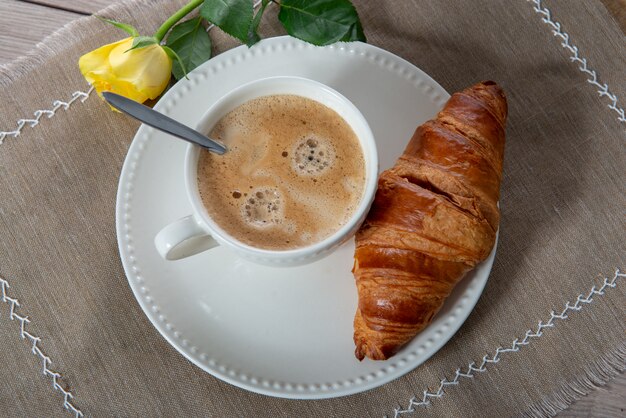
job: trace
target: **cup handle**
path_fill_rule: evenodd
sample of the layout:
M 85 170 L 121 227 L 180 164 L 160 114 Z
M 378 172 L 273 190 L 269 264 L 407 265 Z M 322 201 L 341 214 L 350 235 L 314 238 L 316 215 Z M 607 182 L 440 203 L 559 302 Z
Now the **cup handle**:
M 193 215 L 189 215 L 178 220 L 164 227 L 155 237 L 154 242 L 157 250 L 162 257 L 167 260 L 177 260 L 191 256 L 215 247 L 219 245 L 217 241 L 201 226 Z

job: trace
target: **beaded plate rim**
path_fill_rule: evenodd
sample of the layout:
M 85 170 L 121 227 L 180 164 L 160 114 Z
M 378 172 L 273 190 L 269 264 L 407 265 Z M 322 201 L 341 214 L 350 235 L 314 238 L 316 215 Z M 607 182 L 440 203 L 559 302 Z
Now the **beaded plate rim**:
M 351 379 L 333 382 L 302 383 L 274 381 L 257 376 L 252 376 L 216 361 L 193 345 L 161 312 L 159 304 L 151 295 L 135 255 L 134 239 L 130 225 L 135 173 L 140 163 L 146 144 L 155 133 L 154 129 L 141 125 L 130 147 L 121 172 L 116 205 L 116 227 L 121 260 L 130 286 L 139 304 L 153 325 L 170 344 L 194 364 L 221 380 L 250 391 L 271 396 L 295 399 L 322 399 L 349 395 L 372 389 L 402 376 L 421 364 L 439 350 L 457 331 L 472 311 L 486 284 L 494 259 L 497 241 L 489 257 L 479 267 L 486 270 L 486 274 L 464 279 L 471 281 L 446 319 L 434 333 L 434 337 L 415 347 L 403 350 L 389 360 L 381 362 L 379 370 Z M 210 76 L 258 56 L 284 53 L 289 51 L 321 48 L 284 36 L 264 40 L 251 49 L 241 46 L 222 53 L 194 70 L 186 83 L 178 83 L 163 96 L 155 108 L 168 115 L 193 87 L 210 78 Z M 449 97 L 448 93 L 428 75 L 409 62 L 389 52 L 369 44 L 357 43 L 341 43 L 322 48 L 333 54 L 344 54 L 368 61 L 407 80 L 426 95 L 437 107 L 442 107 Z

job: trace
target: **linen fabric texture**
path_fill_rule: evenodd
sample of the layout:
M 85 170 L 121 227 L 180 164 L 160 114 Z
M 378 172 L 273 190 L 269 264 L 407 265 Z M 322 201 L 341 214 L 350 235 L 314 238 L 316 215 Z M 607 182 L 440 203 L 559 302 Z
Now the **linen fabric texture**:
M 143 314 L 129 287 L 119 258 L 115 229 L 115 203 L 119 172 L 139 123 L 112 111 L 94 93 L 84 102 L 77 101 L 14 138 L 7 136 L 0 149 L 0 275 L 11 284 L 7 294 L 19 300 L 18 313 L 29 316 L 28 332 L 41 338 L 39 346 L 52 361 L 49 368 L 63 375 L 59 382 L 76 397 L 70 401 L 87 416 L 352 417 L 394 416 L 394 407 L 408 408 L 411 397 L 422 398 L 424 390 L 436 391 L 442 378 L 453 379 L 457 368 L 466 371 L 470 362 L 481 363 L 484 355 L 492 357 L 498 347 L 507 347 L 563 308 L 622 269 L 626 247 L 625 203 L 626 125 L 580 68 L 532 2 L 483 0 L 468 2 L 449 0 L 376 2 L 357 0 L 356 5 L 369 42 L 403 57 L 425 71 L 451 93 L 483 80 L 496 80 L 508 93 L 509 115 L 500 205 L 502 212 L 498 250 L 489 281 L 475 309 L 458 333 L 431 359 L 403 377 L 365 393 L 330 400 L 284 400 L 251 393 L 222 382 L 193 365 L 166 342 Z M 626 356 L 626 286 L 620 278 L 616 286 L 549 328 L 515 353 L 502 353 L 500 361 L 444 390 L 446 394 L 426 408 L 417 407 L 416 417 L 551 415 L 623 370 Z M 0 69 L 0 129 L 7 131 L 38 109 L 49 109 L 55 99 L 68 100 L 73 91 L 89 89 L 76 66 L 80 55 L 125 35 L 89 16 L 69 24 L 40 44 L 33 53 Z M 61 392 L 53 388 L 50 376 L 42 376 L 42 359 L 32 353 L 30 340 L 20 338 L 20 323 L 10 320 L 9 303 L 0 303 L 0 402 L 3 416 L 67 416 Z M 623 34 L 599 1 L 552 1 L 541 2 L 588 63 L 623 106 L 626 96 L 626 47 Z M 139 0 L 113 5 L 98 15 L 135 25 L 143 33 L 149 33 L 185 2 L 181 1 Z M 276 20 L 276 6 L 269 6 L 260 28 L 263 37 L 285 34 Z M 211 33 L 216 54 L 238 44 L 215 28 Z

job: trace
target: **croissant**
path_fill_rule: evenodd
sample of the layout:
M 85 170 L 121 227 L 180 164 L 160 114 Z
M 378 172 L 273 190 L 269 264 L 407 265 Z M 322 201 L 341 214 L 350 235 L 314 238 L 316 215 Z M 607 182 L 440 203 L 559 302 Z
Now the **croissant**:
M 384 171 L 379 178 L 378 189 L 370 212 L 356 235 L 355 261 L 353 269 L 359 297 L 354 323 L 355 355 L 360 361 L 366 356 L 374 360 L 383 360 L 392 356 L 429 324 L 455 286 L 465 274 L 488 256 L 494 244 L 500 216 L 498 202 L 503 160 L 507 103 L 503 90 L 493 81 L 485 81 L 454 94 L 435 118 L 418 127 L 403 154 L 391 169 Z

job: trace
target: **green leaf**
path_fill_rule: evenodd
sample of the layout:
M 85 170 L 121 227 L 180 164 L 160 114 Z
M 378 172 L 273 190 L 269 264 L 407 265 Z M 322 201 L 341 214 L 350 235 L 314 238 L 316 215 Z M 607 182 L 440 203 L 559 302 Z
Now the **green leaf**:
M 279 20 L 290 35 L 318 46 L 328 45 L 338 41 L 367 41 L 355 8 L 349 0 L 283 0 L 280 4 Z
M 358 21 L 352 26 L 348 32 L 341 41 L 345 42 L 358 41 L 367 42 L 367 40 L 362 27 L 360 20 L 356 20 Z
M 157 44 L 158 42 L 156 38 L 149 36 L 138 36 L 133 39 L 133 43 L 131 47 L 127 50 L 123 52 L 127 52 L 131 50 L 145 47 L 153 44 Z
M 216 25 L 225 32 L 243 42 L 247 41 L 249 29 L 253 19 L 253 7 L 252 0 L 205 0 L 200 9 L 200 15 L 208 21 Z
M 262 17 L 264 11 L 266 7 L 269 3 L 269 0 L 262 0 L 261 6 L 254 17 L 248 30 L 246 45 L 249 47 L 260 41 L 261 37 L 258 34 L 257 30 Z
M 126 32 L 132 36 L 133 37 L 137 37 L 139 36 L 139 32 L 132 26 L 128 24 L 121 23 L 113 20 L 107 19 L 97 16 L 94 15 L 95 17 L 120 29 Z
M 211 42 L 207 33 L 201 23 L 202 19 L 197 17 L 174 26 L 169 35 L 166 41 L 166 45 L 173 50 L 179 58 L 174 61 L 172 70 L 174 77 L 178 80 L 185 76 L 187 72 L 191 71 L 211 57 Z

